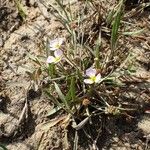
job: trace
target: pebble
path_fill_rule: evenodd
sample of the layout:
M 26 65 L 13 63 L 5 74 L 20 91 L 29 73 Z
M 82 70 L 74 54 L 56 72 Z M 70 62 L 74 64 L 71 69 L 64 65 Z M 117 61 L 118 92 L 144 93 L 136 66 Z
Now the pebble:
M 12 71 L 10 69 L 6 69 L 3 73 L 7 75 L 11 74 Z
M 27 60 L 23 59 L 21 60 L 20 61 L 20 65 L 25 64 L 27 62 L 25 61 Z
M 18 62 L 21 58 L 20 56 L 16 56 L 14 59 L 14 62 Z
M 14 74 L 12 73 L 8 75 L 8 78 L 9 80 L 13 78 L 14 76 Z
M 8 59 L 8 55 L 4 54 L 3 56 L 2 54 L 2 60 L 4 60 L 4 61 Z
M 119 140 L 119 138 L 118 137 L 114 137 L 113 140 L 114 142 L 118 142 Z
M 4 43 L 2 36 L 0 34 L 0 47 L 3 47 Z
M 142 130 L 145 135 L 146 135 L 150 134 L 150 119 L 149 115 L 145 114 L 141 120 L 138 124 L 138 128 Z
M 149 21 L 150 19 L 150 14 L 148 17 Z
M 132 143 L 131 148 L 137 149 L 139 146 L 138 144 L 133 144 Z
M 130 144 L 128 143 L 123 144 L 127 147 L 130 147 Z
M 3 76 L 3 80 L 8 81 L 8 76 Z

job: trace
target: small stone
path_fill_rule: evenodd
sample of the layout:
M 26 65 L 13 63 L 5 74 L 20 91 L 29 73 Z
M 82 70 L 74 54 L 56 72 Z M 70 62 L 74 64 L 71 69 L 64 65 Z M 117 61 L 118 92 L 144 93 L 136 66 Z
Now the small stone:
M 9 80 L 13 78 L 14 77 L 13 73 L 12 73 L 8 75 Z
M 19 61 L 21 62 L 20 63 L 21 65 L 26 63 L 26 60 L 24 59 Z
M 0 36 L 0 47 L 3 47 L 4 43 L 2 36 Z
M 148 17 L 149 21 L 150 19 L 150 14 Z
M 131 148 L 137 149 L 139 145 L 137 144 L 133 144 L 132 143 Z
M 143 147 L 139 145 L 138 146 L 136 149 L 141 150 L 143 150 Z
M 113 140 L 114 142 L 118 142 L 119 140 L 119 138 L 118 137 L 114 137 Z
M 2 60 L 7 60 L 8 58 L 9 57 L 5 54 L 3 55 L 2 56 Z
M 129 148 L 130 146 L 130 144 L 129 143 L 125 143 L 124 145 Z
M 147 135 L 150 134 L 150 119 L 148 115 L 144 115 L 142 119 L 138 124 L 138 128 L 142 130 L 146 136 Z
M 8 69 L 3 72 L 7 75 L 11 74 L 12 71 L 9 69 Z
M 18 56 L 14 58 L 14 62 L 17 62 L 21 59 L 20 56 Z

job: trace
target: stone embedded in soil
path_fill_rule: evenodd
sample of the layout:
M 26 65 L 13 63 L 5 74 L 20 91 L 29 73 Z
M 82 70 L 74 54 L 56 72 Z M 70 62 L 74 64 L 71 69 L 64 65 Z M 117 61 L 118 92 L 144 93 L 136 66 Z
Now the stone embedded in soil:
M 1 48 L 4 44 L 4 42 L 2 36 L 0 34 L 0 46 Z
M 119 138 L 117 137 L 113 137 L 113 141 L 116 142 L 120 141 L 119 140 Z
M 145 114 L 142 118 L 142 119 L 138 124 L 138 128 L 141 129 L 142 129 L 143 133 L 146 135 L 150 134 L 150 116 L 146 115 Z
M 22 142 L 18 142 L 11 144 L 7 146 L 6 146 L 8 150 L 20 150 L 18 149 L 23 150 L 31 150 L 32 148 L 32 147 Z

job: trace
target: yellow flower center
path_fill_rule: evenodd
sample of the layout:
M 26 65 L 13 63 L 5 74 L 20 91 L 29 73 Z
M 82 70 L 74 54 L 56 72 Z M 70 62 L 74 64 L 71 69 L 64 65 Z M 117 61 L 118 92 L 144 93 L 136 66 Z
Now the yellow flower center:
M 90 79 L 95 82 L 96 78 L 96 76 L 91 76 Z
M 61 48 L 60 47 L 60 44 L 56 44 L 55 47 L 57 49 Z
M 56 57 L 55 59 L 55 63 L 60 61 L 61 57 Z

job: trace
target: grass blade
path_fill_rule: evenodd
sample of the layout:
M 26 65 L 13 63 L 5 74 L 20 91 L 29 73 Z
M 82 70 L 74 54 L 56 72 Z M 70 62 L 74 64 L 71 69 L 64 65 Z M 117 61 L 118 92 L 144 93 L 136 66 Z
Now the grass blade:
M 115 50 L 118 37 L 118 32 L 121 20 L 123 9 L 122 11 L 123 7 L 123 0 L 121 0 L 120 5 L 119 3 L 118 9 L 115 14 L 116 15 L 113 22 L 111 36 L 111 58 L 112 58 L 114 54 L 114 50 Z
M 26 20 L 27 15 L 24 10 L 23 7 L 22 2 L 21 4 L 21 0 L 15 0 L 15 3 L 18 10 L 19 14 L 24 22 L 25 18 Z
M 120 23 L 121 17 L 121 11 L 118 12 L 113 24 L 111 36 L 111 48 L 114 52 L 115 46 L 116 48 L 116 43 L 118 36 L 118 31 Z
M 0 144 L 0 150 L 9 150 L 2 144 Z
M 48 117 L 54 114 L 63 108 L 59 106 L 58 106 L 54 108 L 47 113 L 46 117 Z
M 75 135 L 74 142 L 73 150 L 77 150 L 78 148 L 78 141 L 79 139 L 77 131 L 75 131 Z
M 95 55 L 95 60 L 96 68 L 99 69 L 100 67 L 100 54 L 101 40 L 101 30 L 99 33 L 99 36 L 96 42 Z
M 75 87 L 75 78 L 73 76 L 71 79 L 71 86 L 70 84 L 71 93 L 72 101 L 74 101 L 76 97 L 75 92 L 76 94 L 75 90 L 76 92 Z
M 55 78 L 55 65 L 53 64 L 49 64 L 48 69 L 48 73 L 51 78 Z
M 140 34 L 146 29 L 140 29 L 142 30 L 138 30 L 131 32 L 124 32 L 121 34 L 128 36 L 135 36 Z
M 61 0 L 56 0 L 57 3 L 65 14 L 66 17 L 69 22 L 71 21 L 68 14 L 63 5 L 60 1 Z
M 114 13 L 115 13 L 114 9 L 112 10 L 111 10 L 106 19 L 107 25 L 110 25 L 113 19 Z
M 76 129 L 77 130 L 78 130 L 82 129 L 85 124 L 89 121 L 90 117 L 86 117 L 85 119 L 80 122 L 80 123 L 76 125 L 72 125 L 72 127 Z
M 66 100 L 65 96 L 64 95 L 60 89 L 57 83 L 55 81 L 54 84 L 56 91 L 58 94 L 61 100 L 66 107 L 69 112 L 70 110 L 70 108 L 67 101 Z

